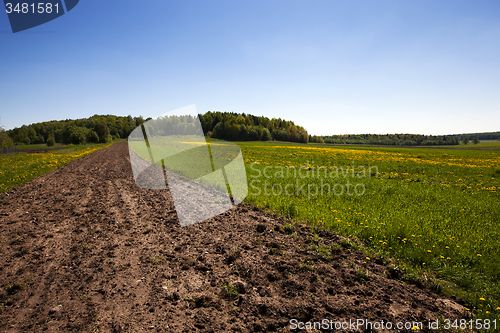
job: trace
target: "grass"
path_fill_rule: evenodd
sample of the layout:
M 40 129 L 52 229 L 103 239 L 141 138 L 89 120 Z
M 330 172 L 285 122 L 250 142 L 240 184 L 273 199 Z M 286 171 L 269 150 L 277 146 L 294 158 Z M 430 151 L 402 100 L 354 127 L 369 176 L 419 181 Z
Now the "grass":
M 444 291 L 466 299 L 477 317 L 500 318 L 500 246 L 497 241 L 500 235 L 500 197 L 500 151 L 420 148 L 401 148 L 337 147 L 268 143 L 245 142 L 239 143 L 245 159 L 249 184 L 249 194 L 246 200 L 284 215 L 298 222 L 307 222 L 318 228 L 325 228 L 362 242 L 375 256 L 400 258 L 399 267 L 413 274 L 431 276 L 442 284 Z M 319 246 L 312 249 L 328 258 L 329 250 Z M 293 233 L 294 227 L 292 223 L 284 228 L 289 233 Z
M 44 153 L 20 153 L 4 154 L 0 155 L 0 193 L 5 192 L 16 186 L 21 185 L 33 179 L 65 165 L 74 160 L 89 154 L 95 151 L 109 146 L 111 144 L 95 144 L 91 145 L 76 145 L 62 146 L 64 149 L 57 150 Z M 29 149 L 38 149 L 41 147 L 34 147 L 39 145 L 32 145 Z M 21 149 L 27 149 L 23 146 L 17 146 Z M 43 148 L 47 148 L 45 144 Z
M 47 144 L 43 143 L 41 144 L 22 144 L 16 145 L 17 149 L 33 149 L 31 150 L 40 149 L 48 149 L 61 148 L 67 146 L 61 143 L 55 143 L 54 146 L 49 147 Z

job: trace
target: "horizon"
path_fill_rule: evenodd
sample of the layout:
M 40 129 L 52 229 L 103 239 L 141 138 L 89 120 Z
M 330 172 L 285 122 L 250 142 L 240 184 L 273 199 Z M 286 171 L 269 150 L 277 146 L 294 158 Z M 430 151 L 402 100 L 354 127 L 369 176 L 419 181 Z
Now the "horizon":
M 0 114 L 3 128 L 10 129 L 26 124 L 70 118 L 87 118 L 94 114 L 141 115 L 152 118 L 186 105 L 196 104 L 199 110 L 223 110 L 289 120 L 303 127 L 312 135 L 352 135 L 374 133 L 441 135 L 496 132 L 500 119 L 500 51 L 500 3 L 492 0 L 476 3 L 465 1 L 422 2 L 318 1 L 267 1 L 235 2 L 224 0 L 205 2 L 155 2 L 153 11 L 148 7 L 132 1 L 122 1 L 119 8 L 110 3 L 87 0 L 60 18 L 29 30 L 13 34 L 6 14 L 0 14 L 0 42 L 4 47 L 0 69 Z
M 308 129 L 305 128 L 309 135 L 314 135 L 323 137 L 334 136 L 357 135 L 377 135 L 381 136 L 388 135 L 413 135 L 436 136 L 453 136 L 464 135 L 483 134 L 496 133 L 500 132 L 500 130 L 495 131 L 483 132 L 467 132 L 463 133 L 443 134 L 434 134 L 408 133 L 401 132 L 389 133 L 342 133 L 338 134 L 318 135 L 309 133 Z M 102 114 L 95 114 L 89 117 L 77 118 L 58 119 L 42 121 L 38 123 L 57 121 L 71 121 L 78 120 L 87 119 L 93 116 L 113 116 L 126 117 L 130 116 L 133 118 L 139 117 L 143 117 L 143 119 L 148 119 L 141 115 L 136 116 L 130 115 L 122 116 L 124 115 Z M 250 115 L 260 117 L 267 117 L 264 115 L 246 114 L 247 116 Z M 37 123 L 31 123 L 27 124 L 21 125 L 30 126 Z M 209 110 L 208 112 L 220 112 L 224 113 L 224 111 L 213 111 Z M 294 122 L 295 125 L 301 126 L 301 125 Z M 15 128 L 9 129 L 5 128 L 6 131 L 10 130 Z M 289 119 L 281 119 L 289 121 Z M 480 140 L 483 141 L 489 141 L 487 140 Z M 241 114 L 240 112 L 236 114 Z M 18 126 L 17 128 L 22 126 Z

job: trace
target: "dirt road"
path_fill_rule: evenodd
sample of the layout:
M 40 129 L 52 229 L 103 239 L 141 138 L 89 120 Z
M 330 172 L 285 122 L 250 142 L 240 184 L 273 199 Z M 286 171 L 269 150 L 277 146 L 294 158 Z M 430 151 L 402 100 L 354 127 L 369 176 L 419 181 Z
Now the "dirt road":
M 183 228 L 179 226 L 172 200 L 167 190 L 143 190 L 135 185 L 130 167 L 127 143 L 119 143 L 94 153 L 0 196 L 0 246 L 2 258 L 0 264 L 0 332 L 247 332 L 268 331 L 290 332 L 290 319 L 302 321 L 365 319 L 373 321 L 426 321 L 438 317 L 452 318 L 463 317 L 464 307 L 455 302 L 432 294 L 426 288 L 400 282 L 398 271 L 388 268 L 377 258 L 366 259 L 363 254 L 340 244 L 340 237 L 324 232 L 315 237 L 306 226 L 298 227 L 294 236 L 288 234 L 283 226 L 287 221 L 253 209 L 250 205 L 242 205 L 212 219 Z M 327 245 L 333 249 L 331 259 L 310 250 L 312 244 Z

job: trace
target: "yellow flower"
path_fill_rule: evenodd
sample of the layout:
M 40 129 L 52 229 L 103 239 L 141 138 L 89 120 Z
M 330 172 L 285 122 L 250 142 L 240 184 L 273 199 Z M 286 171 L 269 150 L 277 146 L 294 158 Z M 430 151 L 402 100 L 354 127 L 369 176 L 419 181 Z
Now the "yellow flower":
M 481 298 L 483 297 L 479 298 L 480 301 L 485 301 L 485 298 Z

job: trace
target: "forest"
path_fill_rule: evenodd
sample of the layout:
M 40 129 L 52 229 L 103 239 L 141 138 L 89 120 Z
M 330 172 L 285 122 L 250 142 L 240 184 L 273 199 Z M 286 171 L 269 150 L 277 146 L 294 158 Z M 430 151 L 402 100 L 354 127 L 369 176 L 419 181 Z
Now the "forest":
M 132 130 L 143 123 L 148 120 L 141 117 L 105 115 L 96 115 L 87 118 L 72 120 L 52 121 L 36 123 L 15 128 L 7 131 L 8 136 L 16 144 L 35 144 L 46 143 L 49 147 L 55 143 L 72 144 L 99 143 L 111 142 L 114 139 L 123 138 L 127 138 Z
M 5 147 L 14 144 L 35 144 L 46 143 L 50 147 L 56 143 L 71 144 L 100 143 L 108 142 L 120 138 L 127 138 L 133 129 L 151 119 L 142 117 L 103 115 L 96 115 L 82 119 L 43 122 L 26 125 L 3 132 Z M 199 117 L 205 135 L 215 138 L 232 141 L 267 141 L 274 140 L 307 143 L 309 139 L 308 133 L 303 127 L 295 125 L 292 121 L 242 114 L 223 112 L 213 112 L 209 111 Z M 186 124 L 193 123 L 194 118 L 187 116 L 178 119 Z
M 396 134 L 377 135 L 371 134 L 312 136 L 302 127 L 297 125 L 292 121 L 281 119 L 230 112 L 209 111 L 204 114 L 198 115 L 204 134 L 209 137 L 231 141 L 284 141 L 302 143 L 352 144 L 414 146 L 457 145 L 461 142 L 466 143 L 470 141 L 476 143 L 480 140 L 496 140 L 500 138 L 500 132 L 479 133 L 444 135 Z M 104 143 L 120 138 L 125 139 L 138 126 L 151 119 L 142 117 L 103 115 L 94 115 L 88 118 L 72 120 L 50 121 L 21 126 L 7 131 L 0 129 L 0 148 L 5 148 L 17 144 L 37 144 L 46 143 L 49 147 L 56 143 L 69 144 Z M 194 123 L 194 118 L 188 116 L 178 120 L 187 123 Z
M 360 135 L 340 135 L 322 136 L 322 138 L 325 143 L 338 144 L 357 144 L 380 145 L 418 146 L 449 145 L 459 145 L 459 139 L 457 136 L 445 135 L 440 136 L 412 134 L 388 134 L 384 135 L 366 134 L 362 134 Z
M 204 133 L 209 137 L 231 141 L 271 141 L 269 140 L 296 142 L 301 143 L 307 143 L 309 139 L 307 131 L 302 127 L 297 125 L 292 121 L 274 118 L 270 119 L 267 117 L 226 112 L 215 112 L 209 111 L 200 116 L 201 123 Z

